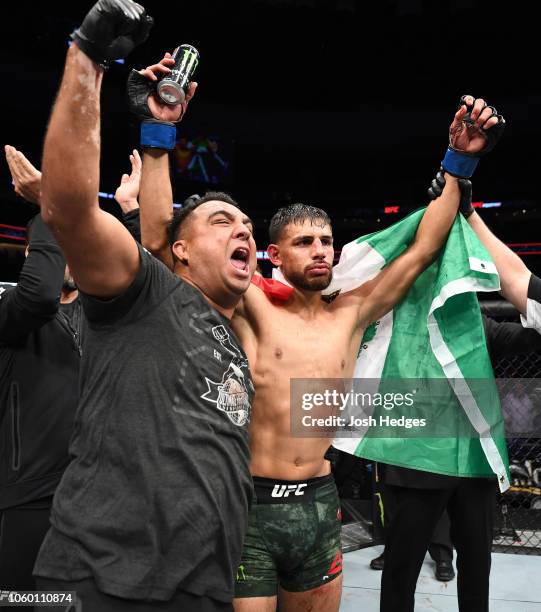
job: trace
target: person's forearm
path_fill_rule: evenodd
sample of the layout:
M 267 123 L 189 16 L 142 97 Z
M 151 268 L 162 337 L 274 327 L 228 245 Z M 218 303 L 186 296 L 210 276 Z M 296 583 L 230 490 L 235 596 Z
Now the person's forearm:
M 143 246 L 172 269 L 173 261 L 168 240 L 168 234 L 167 230 L 173 214 L 173 200 L 171 183 L 169 171 L 169 160 L 168 151 L 160 149 L 153 149 L 149 148 L 144 151 L 139 201 L 140 205 L 141 227 L 141 237 Z
M 473 212 L 468 218 L 468 222 L 490 254 L 493 259 L 500 276 L 501 292 L 521 313 L 526 314 L 528 285 L 531 273 L 520 257 L 495 236 L 477 213 Z
M 445 241 L 456 216 L 460 199 L 460 192 L 457 179 L 446 173 L 445 175 L 446 183 L 441 196 L 430 203 L 420 223 L 417 231 L 413 248 L 418 256 L 427 261 L 432 261 L 436 256 Z
M 20 294 L 20 305 L 25 309 L 31 311 L 57 311 L 59 304 L 59 299 L 64 277 L 65 261 L 62 253 L 51 231 L 43 222 L 41 215 L 37 215 L 34 220 L 30 232 L 30 239 L 27 257 L 20 274 L 16 291 Z
M 44 145 L 42 189 L 42 214 L 46 222 L 57 230 L 77 223 L 91 207 L 98 206 L 100 137 L 100 104 L 99 99 L 103 70 L 95 64 L 73 43 L 68 51 L 65 69 L 60 89 L 52 113 Z

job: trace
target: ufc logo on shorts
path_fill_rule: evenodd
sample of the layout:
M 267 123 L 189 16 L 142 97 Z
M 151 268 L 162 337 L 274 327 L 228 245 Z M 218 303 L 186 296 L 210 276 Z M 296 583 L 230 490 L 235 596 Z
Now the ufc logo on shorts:
M 305 482 L 300 484 L 282 485 L 275 485 L 270 496 L 279 498 L 284 497 L 289 497 L 290 494 L 294 494 L 296 496 L 301 496 L 305 494 L 303 490 L 307 485 Z

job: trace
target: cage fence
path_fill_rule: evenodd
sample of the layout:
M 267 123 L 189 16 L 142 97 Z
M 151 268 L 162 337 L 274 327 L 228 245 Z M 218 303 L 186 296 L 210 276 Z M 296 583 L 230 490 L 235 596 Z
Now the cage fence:
M 541 555 L 541 414 L 539 410 L 541 395 L 541 352 L 532 352 L 524 355 L 499 358 L 493 365 L 499 388 L 503 414 L 506 421 L 507 442 L 510 464 L 511 487 L 504 493 L 497 495 L 496 502 L 493 547 L 499 552 L 530 554 Z M 483 313 L 499 322 L 519 322 L 519 314 L 511 305 L 503 301 L 488 301 L 481 304 Z

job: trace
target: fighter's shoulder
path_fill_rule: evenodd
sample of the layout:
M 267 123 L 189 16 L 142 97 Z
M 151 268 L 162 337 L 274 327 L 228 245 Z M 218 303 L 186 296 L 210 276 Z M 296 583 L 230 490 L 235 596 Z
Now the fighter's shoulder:
M 351 291 L 346 292 L 335 295 L 329 305 L 330 311 L 338 318 L 346 322 L 350 322 L 355 325 L 360 322 L 359 315 L 362 305 L 366 298 L 363 294 L 356 289 Z
M 252 285 L 248 289 L 243 295 L 235 310 L 231 323 L 234 330 L 238 336 L 247 354 L 251 353 L 250 346 L 252 349 L 257 342 L 266 326 L 265 323 L 273 318 L 273 311 L 274 307 L 270 298 L 257 287 Z
M 271 298 L 266 295 L 262 290 L 255 285 L 251 284 L 242 296 L 235 310 L 235 317 L 240 317 L 248 319 L 260 316 L 267 312 L 274 307 Z
M 354 310 L 360 306 L 365 298 L 362 292 L 357 288 L 353 290 L 345 292 L 336 292 L 327 296 L 323 296 L 324 301 L 328 303 L 331 309 L 338 311 L 348 312 Z

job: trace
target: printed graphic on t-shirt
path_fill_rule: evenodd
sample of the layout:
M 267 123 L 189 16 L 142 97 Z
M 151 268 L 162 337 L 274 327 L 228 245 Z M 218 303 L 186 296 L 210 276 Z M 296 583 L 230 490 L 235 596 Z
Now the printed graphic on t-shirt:
M 243 356 L 238 348 L 231 342 L 229 334 L 224 325 L 219 325 L 212 328 L 212 333 L 215 339 L 219 341 L 225 351 L 229 354 L 230 360 L 220 382 L 216 382 L 205 377 L 208 389 L 200 398 L 215 404 L 217 408 L 226 413 L 231 422 L 238 426 L 243 426 L 249 421 L 250 411 L 249 395 L 243 370 L 248 371 L 248 361 Z M 248 386 L 253 384 L 248 377 Z M 226 363 L 226 356 L 221 357 Z

